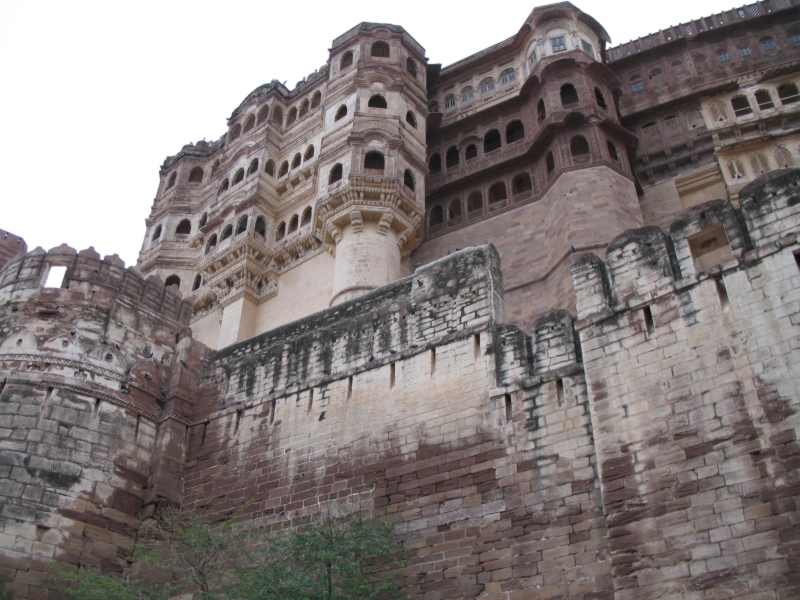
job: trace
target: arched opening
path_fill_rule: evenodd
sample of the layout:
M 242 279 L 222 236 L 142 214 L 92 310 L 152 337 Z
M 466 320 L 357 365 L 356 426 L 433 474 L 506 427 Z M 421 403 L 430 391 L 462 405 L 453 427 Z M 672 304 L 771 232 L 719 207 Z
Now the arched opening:
M 192 287 L 192 291 L 195 291 L 201 287 L 202 283 L 202 279 L 201 275 L 197 274 L 195 278 Z
M 443 224 L 444 220 L 442 207 L 438 205 L 431 208 L 429 216 L 429 227 L 432 228 Z
M 457 147 L 453 146 L 448 149 L 446 156 L 446 167 L 449 168 L 457 166 L 459 163 L 459 152 Z
M 385 161 L 384 156 L 382 153 L 375 151 L 369 151 L 365 156 L 364 162 L 364 166 L 365 170 L 379 171 L 382 173 L 385 167 Z
M 408 124 L 412 127 L 416 129 L 417 125 L 416 119 L 413 112 L 409 110 L 406 114 L 406 123 Z
M 311 109 L 317 108 L 320 105 L 321 101 L 321 91 L 317 91 L 313 94 L 311 102 Z
M 552 151 L 547 153 L 546 160 L 546 171 L 548 175 L 552 173 L 555 169 L 555 164 L 553 152 Z
M 207 213 L 204 213 L 201 217 L 200 221 L 199 222 L 199 227 L 201 227 L 201 228 L 205 226 L 207 222 Z
M 216 173 L 220 166 L 220 162 L 218 159 L 213 163 L 212 168 L 212 172 L 211 170 L 212 175 Z
M 377 41 L 372 44 L 371 51 L 371 56 L 381 58 L 390 58 L 390 49 L 388 43 L 381 41 Z
M 232 225 L 227 225 L 223 230 L 220 237 L 220 241 L 223 241 L 231 237 L 233 233 L 233 229 Z
M 752 114 L 753 111 L 746 96 L 741 95 L 735 97 L 731 99 L 731 103 L 734 113 L 736 117 L 740 117 Z
M 411 190 L 415 190 L 415 182 L 412 174 L 410 170 L 406 169 L 404 172 L 404 185 Z
M 755 92 L 755 96 L 757 104 L 760 110 L 774 109 L 774 103 L 771 97 L 771 94 L 766 90 L 762 89 Z
M 778 47 L 774 39 L 774 38 L 767 36 L 760 39 L 759 42 L 763 48 L 764 52 L 769 53 L 776 51 Z
M 284 161 L 281 166 L 279 170 L 278 177 L 282 177 L 288 174 L 289 166 L 289 165 L 288 161 Z
M 524 127 L 521 121 L 516 120 L 507 125 L 506 132 L 506 139 L 508 144 L 515 142 L 524 138 L 525 136 Z
M 232 183 L 234 186 L 243 181 L 243 180 L 245 176 L 245 172 L 243 168 L 239 168 L 235 173 Z
M 238 235 L 245 232 L 247 228 L 248 222 L 248 215 L 243 215 L 238 222 L 236 230 L 236 235 Z
M 723 48 L 716 51 L 717 58 L 720 65 L 725 65 L 731 62 L 730 56 L 727 48 Z
M 695 128 L 699 127 L 704 126 L 704 121 L 702 115 L 700 111 L 696 109 L 693 109 L 686 112 L 686 121 L 689 128 Z
M 785 83 L 777 88 L 779 98 L 782 104 L 785 105 L 800 101 L 800 94 L 798 91 L 798 87 L 793 83 Z
M 651 70 L 650 74 L 650 78 L 655 88 L 665 87 L 667 82 L 664 72 L 661 68 L 656 68 Z
M 481 95 L 486 94 L 491 92 L 495 89 L 495 85 L 493 77 L 488 77 L 484 79 L 479 83 L 479 88 Z
M 301 221 L 301 226 L 305 226 L 311 223 L 312 211 L 311 207 L 308 207 L 304 210 Z
M 456 98 L 454 94 L 447 94 L 444 101 L 445 103 L 445 110 L 454 109 L 456 106 Z
M 336 114 L 335 115 L 335 121 L 338 121 L 344 118 L 347 114 L 347 109 L 346 105 L 341 105 L 337 110 Z
M 180 278 L 176 275 L 172 275 L 168 276 L 165 281 L 164 287 L 166 288 L 172 286 L 180 287 Z
M 205 253 L 208 254 L 212 249 L 216 247 L 217 243 L 217 235 L 213 234 L 209 239 L 207 244 L 206 245 Z
M 304 161 L 307 161 L 314 157 L 315 151 L 314 147 L 315 146 L 311 145 L 306 149 L 304 156 Z
M 520 173 L 513 178 L 512 183 L 512 194 L 515 196 L 531 190 L 532 190 L 532 181 L 530 175 L 527 173 Z
M 337 182 L 341 180 L 343 176 L 343 169 L 342 164 L 336 164 L 331 170 L 329 176 L 329 184 Z
M 462 214 L 462 207 L 460 199 L 454 199 L 449 203 L 448 212 L 448 223 L 452 224 L 456 223 L 461 220 Z
M 764 155 L 759 153 L 751 157 L 750 162 L 752 169 L 755 174 L 761 174 L 770 171 L 769 163 Z
M 693 58 L 695 69 L 698 74 L 708 72 L 710 68 L 706 55 L 702 54 L 696 54 Z
M 196 166 L 191 170 L 189 178 L 189 183 L 201 183 L 203 179 L 204 173 L 202 167 Z
M 479 213 L 483 210 L 483 202 L 482 195 L 480 191 L 473 191 L 469 196 L 467 202 L 467 211 L 468 215 L 473 216 Z
M 775 153 L 775 157 L 778 168 L 793 168 L 795 164 L 794 160 L 789 151 L 785 148 L 779 147 Z
M 263 216 L 259 216 L 256 220 L 254 228 L 254 233 L 261 236 L 265 238 L 266 234 L 266 224 L 265 220 Z
M 609 156 L 612 160 L 619 163 L 620 161 L 620 157 L 617 150 L 616 146 L 609 140 L 607 140 L 607 148 Z
M 466 147 L 465 153 L 465 161 L 469 161 L 477 158 L 478 156 L 477 145 L 471 144 Z
M 573 85 L 568 83 L 563 85 L 560 90 L 560 94 L 562 106 L 568 106 L 573 105 L 579 103 L 579 97 L 576 89 Z
M 290 220 L 288 228 L 288 234 L 291 234 L 297 231 L 299 224 L 299 218 L 297 214 L 294 214 Z
M 629 80 L 629 84 L 632 91 L 637 92 L 635 91 L 640 91 L 644 89 L 644 82 L 640 74 L 636 74 L 631 76 Z
M 352 51 L 346 51 L 342 56 L 340 63 L 340 70 L 343 70 L 352 66 L 353 62 L 353 55 Z
M 286 236 L 286 224 L 285 222 L 281 222 L 277 228 L 276 231 L 276 241 L 278 241 L 282 239 Z
M 166 189 L 169 189 L 175 185 L 177 175 L 174 171 L 170 176 L 167 183 Z
M 718 122 L 724 121 L 728 119 L 726 110 L 724 105 L 720 102 L 717 102 L 710 105 L 710 111 L 714 120 Z
M 507 199 L 507 193 L 506 186 L 504 182 L 496 182 L 489 188 L 488 197 L 488 201 L 490 205 L 498 203 L 503 201 Z
M 255 116 L 252 114 L 247 117 L 244 124 L 243 131 L 245 133 L 246 133 L 253 129 L 255 126 Z
M 571 138 L 570 143 L 570 149 L 573 159 L 580 159 L 581 162 L 589 159 L 590 149 L 587 139 L 579 134 Z
M 607 105 L 604 98 L 603 94 L 599 88 L 595 87 L 594 89 L 596 102 L 598 106 L 603 109 L 607 109 Z
M 437 101 L 433 101 L 429 103 L 428 107 L 429 113 L 438 113 L 439 111 L 439 104 Z
M 502 141 L 500 133 L 498 130 L 491 130 L 484 136 L 484 153 L 488 153 L 496 150 L 500 148 L 502 144 Z
M 302 157 L 300 153 L 296 153 L 293 158 L 291 166 L 293 169 L 298 167 L 300 166 L 302 161 Z
M 265 173 L 270 176 L 274 178 L 275 172 L 275 164 L 273 160 L 269 159 L 266 164 L 265 167 Z
M 543 121 L 546 117 L 546 108 L 545 103 L 543 99 L 540 99 L 540 100 L 537 107 L 538 119 L 539 122 Z
M 786 35 L 792 47 L 796 47 L 800 46 L 800 28 L 795 27 L 787 31 Z
M 267 122 L 269 115 L 269 106 L 265 105 L 259 110 L 257 119 L 257 123 L 259 126 Z
M 218 194 L 221 194 L 225 192 L 229 189 L 229 181 L 225 178 L 220 185 Z
M 297 117 L 297 109 L 296 107 L 292 107 L 289 111 L 287 118 L 287 126 L 291 125 L 296 121 Z
M 162 226 L 158 225 L 155 229 L 151 238 L 151 241 L 154 241 L 160 238 L 162 231 Z
M 179 223 L 176 229 L 175 233 L 181 235 L 187 235 L 191 233 L 191 222 L 187 219 L 182 219 Z
M 272 116 L 271 120 L 275 122 L 281 127 L 283 120 L 283 112 L 281 106 L 275 106 L 272 112 Z
M 728 170 L 730 175 L 732 179 L 740 179 L 745 177 L 745 172 L 742 164 L 739 160 L 735 160 L 728 163 Z
M 259 166 L 259 162 L 257 158 L 252 160 L 250 164 L 247 173 L 248 177 L 249 176 L 257 172 Z
M 304 116 L 308 113 L 309 107 L 309 103 L 307 99 L 302 102 L 301 107 L 299 113 L 299 117 L 303 117 Z
M 440 153 L 436 153 L 430 157 L 429 162 L 429 169 L 431 174 L 437 173 L 441 172 L 442 166 Z
M 233 141 L 239 137 L 241 133 L 241 129 L 242 129 L 240 124 L 235 124 L 232 128 L 230 132 L 230 137 L 231 141 Z
M 470 85 L 462 89 L 461 94 L 462 102 L 466 104 L 470 102 L 474 99 L 474 90 Z
M 386 109 L 388 106 L 386 100 L 383 96 L 379 94 L 374 94 L 376 95 L 371 96 L 368 102 L 368 108 Z
M 409 57 L 406 62 L 406 66 L 407 70 L 412 76 L 416 78 L 417 76 L 417 65 L 415 61 L 411 58 Z
M 516 78 L 516 74 L 514 68 L 510 68 L 503 71 L 500 76 L 502 86 L 506 86 L 511 84 L 515 82 Z

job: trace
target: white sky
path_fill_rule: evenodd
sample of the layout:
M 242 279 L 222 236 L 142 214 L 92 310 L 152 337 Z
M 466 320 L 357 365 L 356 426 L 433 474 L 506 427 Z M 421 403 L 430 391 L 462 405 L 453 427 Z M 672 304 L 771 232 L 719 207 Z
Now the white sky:
M 136 262 L 148 214 L 158 185 L 158 168 L 166 156 L 176 154 L 184 144 L 202 139 L 214 140 L 226 131 L 226 118 L 252 89 L 275 78 L 293 88 L 296 82 L 325 63 L 330 42 L 360 21 L 385 22 L 401 25 L 424 47 L 431 62 L 446 65 L 515 34 L 536 3 L 503 0 L 483 3 L 447 0 L 433 2 L 372 0 L 283 2 L 229 0 L 221 2 L 171 0 L 127 2 L 72 0 L 0 0 L 0 208 L 0 227 L 24 238 L 30 250 L 41 245 L 47 250 L 64 242 L 79 250 L 92 245 L 103 255 L 117 253 L 130 265 Z M 575 4 L 598 20 L 608 31 L 615 45 L 682 22 L 732 8 L 731 0 L 674 0 L 667 2 L 576 0 Z

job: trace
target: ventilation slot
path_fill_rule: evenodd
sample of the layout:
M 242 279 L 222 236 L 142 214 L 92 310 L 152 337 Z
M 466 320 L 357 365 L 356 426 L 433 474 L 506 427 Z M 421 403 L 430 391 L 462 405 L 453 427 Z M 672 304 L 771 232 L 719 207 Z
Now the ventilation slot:
M 277 407 L 277 400 L 273 398 L 270 413 L 270 421 L 269 419 L 270 424 L 273 424 L 275 419 Z
M 241 419 L 243 411 L 244 410 L 237 410 L 235 416 L 234 430 L 233 434 L 235 437 L 238 433 L 240 426 Z
M 390 363 L 390 389 L 393 389 L 395 386 L 395 380 L 396 372 L 395 363 Z
M 353 377 L 349 375 L 348 379 L 347 390 L 347 394 L 346 398 L 349 402 L 352 396 L 353 386 Z
M 101 400 L 99 398 L 96 398 L 92 414 L 92 421 L 95 423 L 98 417 Z
M 644 320 L 646 328 L 647 335 L 652 335 L 654 332 L 654 323 L 652 314 L 650 306 L 645 306 L 643 309 Z
M 561 379 L 556 380 L 556 390 L 558 406 L 562 406 L 564 399 L 564 387 L 562 378 Z
M 510 394 L 505 394 L 505 410 L 506 422 L 511 422 L 512 416 L 512 399 Z
M 430 352 L 430 362 L 431 360 L 430 368 L 430 372 L 431 376 L 433 376 L 435 372 L 436 366 L 436 349 L 432 348 Z
M 200 443 L 201 448 L 205 445 L 206 441 L 208 425 L 207 421 L 202 424 L 201 441 L 201 445 Z
M 41 414 L 44 414 L 46 408 L 49 404 L 52 395 L 53 389 L 52 387 L 48 387 L 46 393 L 45 398 L 42 404 L 41 409 Z M 6 379 L 3 382 L 2 388 L 0 388 L 0 393 L 2 393 L 2 390 L 5 386 Z
M 481 355 L 481 337 L 479 333 L 473 335 L 474 343 L 474 355 L 475 361 L 479 359 Z
M 313 405 L 314 389 L 310 387 L 309 392 L 308 401 L 307 412 L 310 413 L 312 409 Z
M 719 279 L 715 279 L 716 289 L 722 309 L 722 313 L 726 313 L 730 312 L 730 303 L 728 295 L 727 290 L 724 283 L 721 278 L 717 278 Z

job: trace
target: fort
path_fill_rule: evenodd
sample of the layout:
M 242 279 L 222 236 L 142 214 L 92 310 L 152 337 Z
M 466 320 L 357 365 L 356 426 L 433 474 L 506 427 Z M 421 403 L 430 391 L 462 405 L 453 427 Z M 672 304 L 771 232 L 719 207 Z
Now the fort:
M 65 245 L 28 251 L 22 238 L 0 231 L 0 577 L 19 599 L 56 597 L 48 578 L 56 564 L 125 573 L 138 528 L 165 506 L 229 512 L 246 507 L 244 518 L 275 526 L 318 515 L 332 504 L 351 502 L 393 521 L 410 554 L 400 582 L 413 598 L 511 600 L 534 598 L 795 598 L 800 596 L 800 332 L 800 97 L 800 4 L 795 0 L 767 0 L 686 23 L 613 48 L 603 26 L 568 2 L 535 8 L 516 35 L 447 67 L 429 62 L 422 46 L 400 26 L 364 22 L 332 41 L 329 61 L 290 90 L 275 80 L 254 90 L 230 115 L 228 132 L 217 141 L 188 144 L 164 162 L 137 266 Z

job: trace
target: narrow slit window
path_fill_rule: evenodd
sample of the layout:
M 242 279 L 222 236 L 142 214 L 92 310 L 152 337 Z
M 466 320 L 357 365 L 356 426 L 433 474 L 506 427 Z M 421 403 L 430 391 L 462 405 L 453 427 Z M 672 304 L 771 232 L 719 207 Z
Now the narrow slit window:
M 435 372 L 436 366 L 436 349 L 432 348 L 430 352 L 430 372 L 431 376 L 433 376 Z
M 564 388 L 563 379 L 557 379 L 556 382 L 556 392 L 558 405 L 561 406 L 563 405 L 564 397 Z
M 715 278 L 716 289 L 717 293 L 723 313 L 727 313 L 730 312 L 730 303 L 729 298 L 726 287 L 722 278 Z
M 504 401 L 505 399 L 505 412 L 506 422 L 511 422 L 512 418 L 513 409 L 512 404 L 512 398 L 510 394 L 505 394 Z
M 479 359 L 481 355 L 481 337 L 479 333 L 473 335 L 474 345 L 474 356 L 475 360 Z
M 308 399 L 307 412 L 309 413 L 311 412 L 313 407 L 314 393 L 314 389 L 310 387 L 309 392 Z
M 353 376 L 349 376 L 348 378 L 347 387 L 347 391 L 346 400 L 350 400 L 352 396 L 353 386 Z
M 390 363 L 390 389 L 393 389 L 395 386 L 396 376 L 396 372 L 395 363 Z
M 243 411 L 241 410 L 237 410 L 236 413 L 235 417 L 234 430 L 234 435 L 235 437 L 238 433 L 240 427 L 241 419 Z
M 647 334 L 652 335 L 654 331 L 654 322 L 650 306 L 644 306 L 643 311 L 644 321 Z
M 201 441 L 200 446 L 202 447 L 205 445 L 207 436 L 208 423 L 204 422 L 202 425 L 201 436 Z

